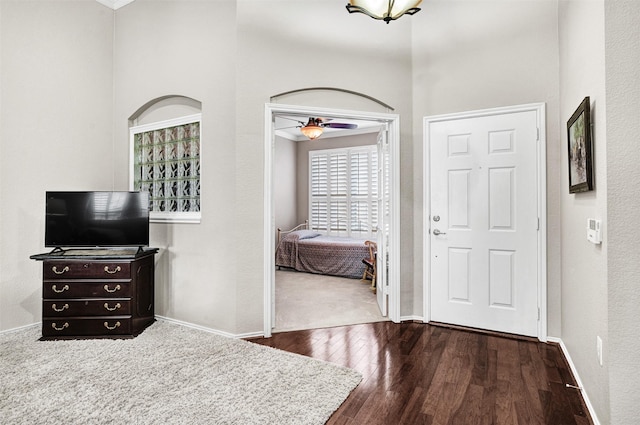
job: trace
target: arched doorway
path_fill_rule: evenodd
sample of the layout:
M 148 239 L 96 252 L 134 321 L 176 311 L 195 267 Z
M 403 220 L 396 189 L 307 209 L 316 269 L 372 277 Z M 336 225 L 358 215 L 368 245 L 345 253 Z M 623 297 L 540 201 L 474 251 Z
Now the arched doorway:
M 265 212 L 264 233 L 264 333 L 267 337 L 271 335 L 275 317 L 275 237 L 276 231 L 274 211 L 274 178 L 275 118 L 282 115 L 306 117 L 311 116 L 320 116 L 332 119 L 373 121 L 378 122 L 383 129 L 380 143 L 385 158 L 382 162 L 387 184 L 386 197 L 381 195 L 382 209 L 387 212 L 380 228 L 381 245 L 378 251 L 382 253 L 377 295 L 379 303 L 393 322 L 400 321 L 399 242 L 400 229 L 399 219 L 399 118 L 397 114 L 334 109 L 304 106 L 265 104 L 265 127 L 264 208 Z

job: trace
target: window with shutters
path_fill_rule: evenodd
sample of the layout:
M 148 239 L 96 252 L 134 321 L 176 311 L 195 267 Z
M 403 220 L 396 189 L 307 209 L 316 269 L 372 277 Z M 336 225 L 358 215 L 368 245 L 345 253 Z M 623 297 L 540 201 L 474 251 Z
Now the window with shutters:
M 199 222 L 201 217 L 200 206 L 200 159 L 201 113 L 170 120 L 137 126 L 130 128 L 131 162 L 132 169 L 130 178 L 132 190 L 149 192 L 150 220 L 162 222 Z
M 377 211 L 378 185 L 377 176 L 377 147 L 375 145 L 349 148 L 315 151 L 309 153 L 309 203 L 310 227 L 328 235 L 370 238 L 374 236 L 378 222 Z

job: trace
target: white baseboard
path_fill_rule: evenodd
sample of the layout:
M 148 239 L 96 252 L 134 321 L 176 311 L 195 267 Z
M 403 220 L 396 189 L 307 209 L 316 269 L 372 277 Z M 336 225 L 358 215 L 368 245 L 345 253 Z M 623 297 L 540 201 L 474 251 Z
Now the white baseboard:
M 162 316 L 156 315 L 155 317 L 156 319 L 176 324 L 190 328 L 199 330 L 223 336 L 231 338 L 240 339 L 256 337 L 261 337 L 264 335 L 260 332 L 241 334 L 233 334 L 226 332 L 206 327 L 183 321 Z
M 41 322 L 37 322 L 35 323 L 18 327 L 2 331 L 0 331 L 0 335 L 2 335 L 19 331 L 27 329 L 32 327 L 41 326 Z
M 601 425 L 598 419 L 593 406 L 583 385 L 575 365 L 572 360 L 567 348 L 562 340 L 562 339 L 554 337 L 547 337 L 547 342 L 558 343 L 575 379 L 587 408 L 591 417 L 593 421 L 594 425 Z
M 421 316 L 401 316 L 400 319 L 401 322 L 409 321 L 420 322 L 424 322 L 424 318 Z

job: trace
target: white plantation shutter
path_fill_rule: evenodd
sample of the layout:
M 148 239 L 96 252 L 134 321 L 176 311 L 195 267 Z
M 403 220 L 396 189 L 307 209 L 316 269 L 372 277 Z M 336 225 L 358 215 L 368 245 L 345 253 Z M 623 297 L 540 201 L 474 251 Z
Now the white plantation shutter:
M 347 214 L 348 177 L 347 154 L 343 152 L 329 154 L 330 162 L 329 184 L 330 188 L 329 205 L 329 233 L 334 235 L 341 236 L 348 234 L 348 212 Z
M 365 201 L 352 200 L 351 203 L 350 215 L 351 223 L 351 229 L 352 234 L 368 234 L 371 221 L 370 212 L 370 204 Z
M 310 224 L 312 229 L 323 231 L 328 231 L 328 220 L 327 201 L 313 201 L 311 204 L 311 217 Z
M 329 178 L 330 184 L 330 196 L 335 197 L 346 196 L 348 192 L 347 158 L 347 153 L 338 153 L 336 154 L 330 154 L 330 174 Z
M 351 194 L 354 196 L 365 195 L 370 192 L 369 183 L 369 152 L 353 152 L 350 158 L 350 180 Z
M 328 193 L 328 155 L 317 155 L 310 158 L 310 216 L 311 214 L 310 223 L 311 227 L 316 230 L 325 231 L 329 230 L 328 221 L 328 211 L 327 207 Z
M 311 196 L 327 196 L 328 192 L 328 180 L 327 176 L 328 164 L 328 157 L 325 155 L 319 155 L 311 157 L 311 180 L 310 178 L 311 186 L 311 191 L 310 189 Z
M 330 216 L 330 233 L 335 235 L 342 236 L 346 236 L 348 233 L 348 222 L 347 203 L 346 199 L 338 199 L 330 201 L 330 208 L 329 212 Z
M 377 152 L 373 149 L 365 150 L 353 150 L 350 155 L 350 205 L 351 235 L 366 237 L 370 235 L 377 224 L 377 210 L 376 206 L 377 190 Z
M 360 237 L 364 238 L 371 237 L 377 225 L 377 212 L 376 203 L 378 187 L 377 180 L 377 146 L 365 146 L 363 147 L 316 151 L 310 151 L 310 177 L 309 181 L 310 189 L 310 222 L 313 229 L 325 232 L 330 235 Z

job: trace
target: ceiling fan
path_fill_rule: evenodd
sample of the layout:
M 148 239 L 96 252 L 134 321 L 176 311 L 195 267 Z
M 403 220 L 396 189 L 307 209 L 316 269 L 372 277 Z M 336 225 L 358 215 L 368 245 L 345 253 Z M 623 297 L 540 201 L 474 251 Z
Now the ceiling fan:
M 316 117 L 310 117 L 305 125 L 304 121 L 295 120 L 300 124 L 295 127 L 300 129 L 300 131 L 307 137 L 312 140 L 318 138 L 323 132 L 323 128 L 350 129 L 354 129 L 358 127 L 358 125 L 353 123 L 349 123 L 331 122 L 331 119 Z M 281 118 L 293 120 L 292 118 L 282 117 Z

